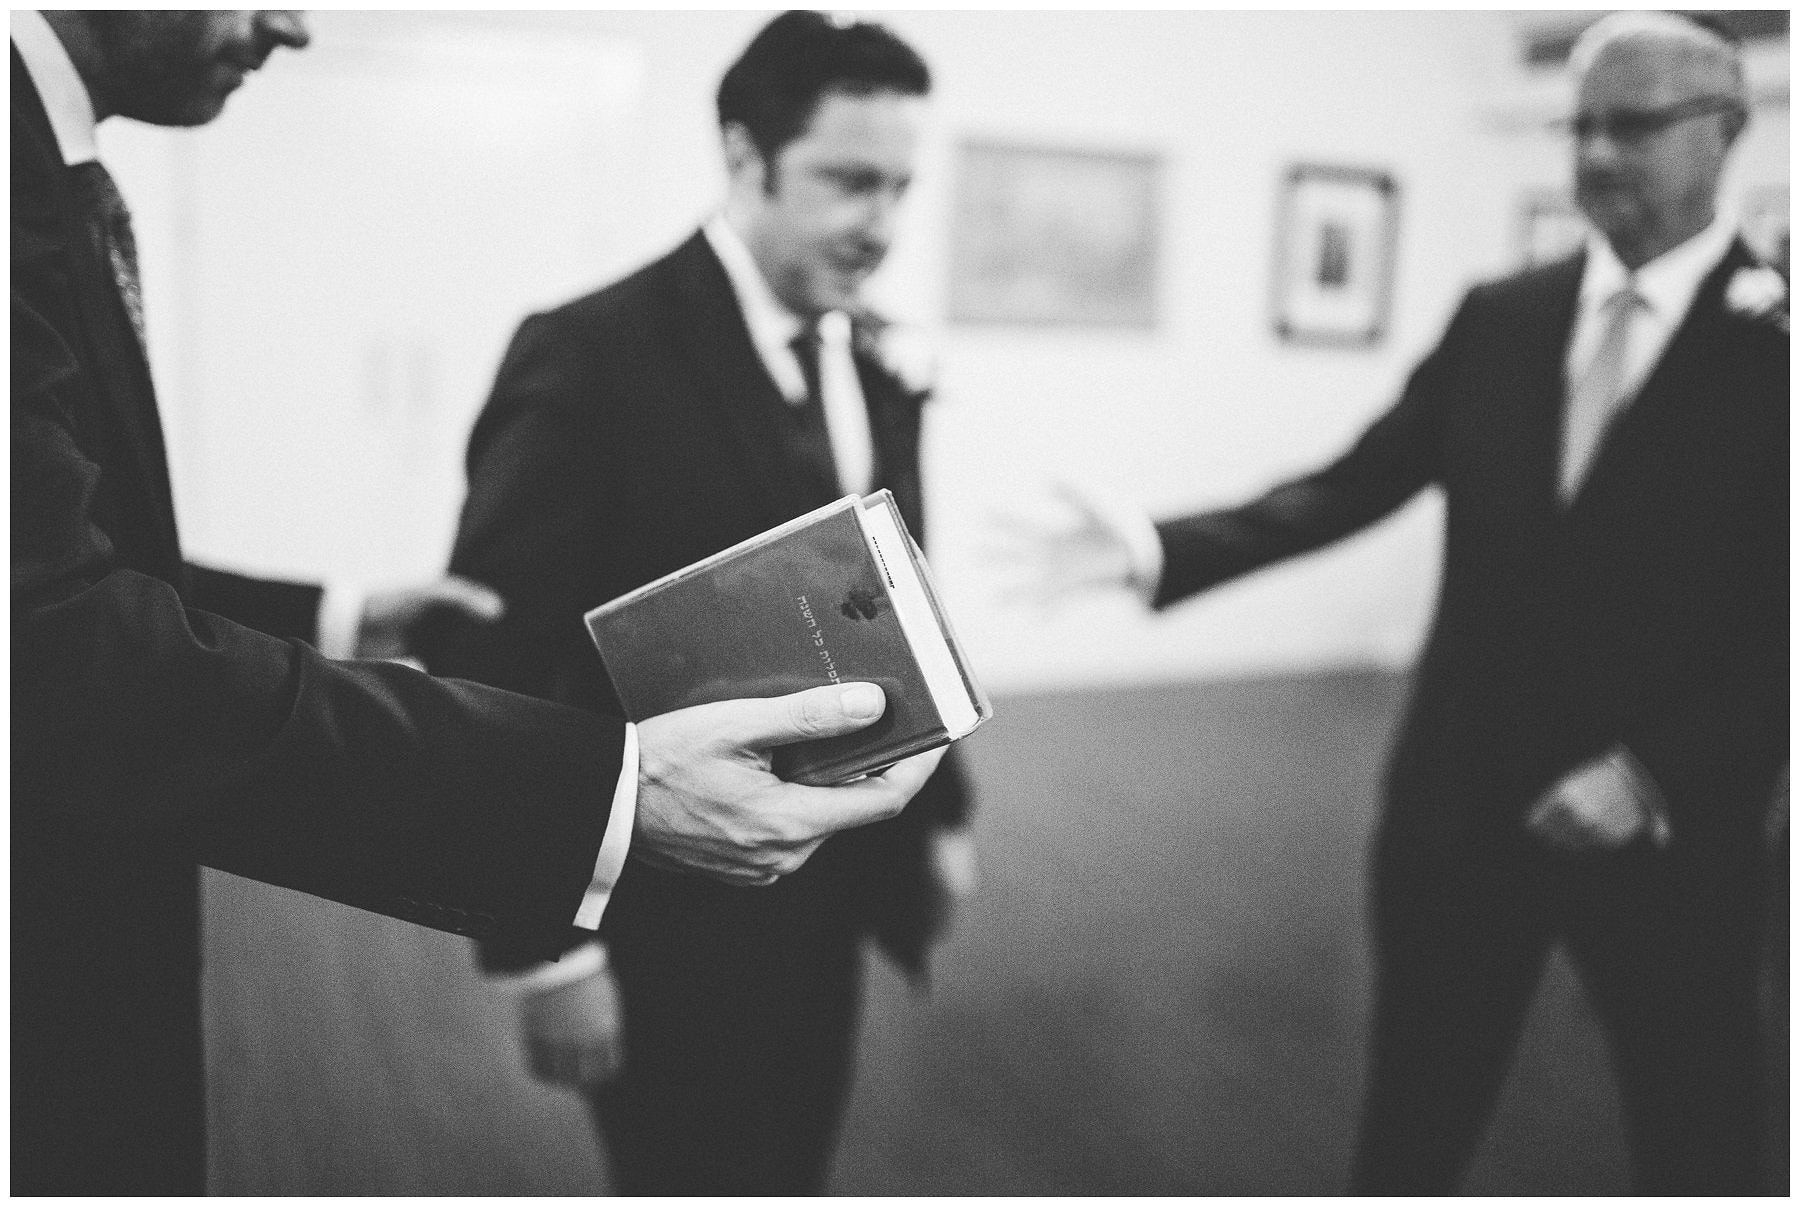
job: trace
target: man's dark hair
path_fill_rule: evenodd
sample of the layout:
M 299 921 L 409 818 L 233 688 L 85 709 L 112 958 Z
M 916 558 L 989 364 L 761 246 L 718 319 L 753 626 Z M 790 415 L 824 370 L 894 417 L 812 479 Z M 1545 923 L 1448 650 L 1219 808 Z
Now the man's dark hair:
M 861 96 L 885 90 L 918 97 L 930 92 L 930 71 L 917 53 L 883 25 L 867 22 L 841 23 L 819 12 L 802 10 L 782 13 L 761 30 L 723 76 L 716 98 L 720 126 L 741 123 L 767 164 L 773 165 L 775 154 L 805 130 L 821 97 L 832 91 Z

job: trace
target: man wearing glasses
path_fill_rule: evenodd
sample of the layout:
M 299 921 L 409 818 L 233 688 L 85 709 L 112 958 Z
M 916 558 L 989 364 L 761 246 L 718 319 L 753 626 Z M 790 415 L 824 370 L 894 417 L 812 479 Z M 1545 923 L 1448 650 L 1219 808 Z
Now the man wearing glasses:
M 1784 282 L 1754 258 L 1715 205 L 1722 169 L 1748 114 L 1737 50 L 1712 29 L 1671 14 L 1621 12 L 1589 28 L 1571 54 L 1580 85 L 1573 135 L 1577 200 L 1595 230 L 1582 254 L 1472 291 L 1397 403 L 1337 462 L 1242 507 L 1140 526 L 1091 508 L 1075 527 L 1035 533 L 1022 548 L 1051 592 L 1110 582 L 1135 584 L 1156 608 L 1365 528 L 1433 484 L 1446 495 L 1447 527 L 1440 604 L 1392 765 L 1373 865 L 1378 975 L 1371 1072 L 1351 1188 L 1356 1193 L 1453 1193 L 1491 1113 L 1551 945 L 1566 944 L 1607 1033 L 1621 1086 L 1635 1188 L 1641 1193 L 1758 1193 L 1760 1108 L 1755 1004 L 1761 819 L 1787 755 L 1788 342 Z

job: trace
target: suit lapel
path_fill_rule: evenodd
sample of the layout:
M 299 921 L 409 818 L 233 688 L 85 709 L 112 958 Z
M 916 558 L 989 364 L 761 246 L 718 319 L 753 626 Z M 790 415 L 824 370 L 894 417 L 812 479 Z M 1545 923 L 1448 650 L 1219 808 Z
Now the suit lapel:
M 703 235 L 697 232 L 668 258 L 677 298 L 677 327 L 685 344 L 685 362 L 698 367 L 707 399 L 737 447 L 756 487 L 785 519 L 821 505 L 789 463 L 778 429 L 788 405 L 757 351 L 726 272 Z M 918 400 L 878 361 L 866 315 L 853 320 L 852 354 L 868 413 L 874 456 L 874 483 L 894 489 L 910 524 L 918 528 L 917 483 Z
M 1592 505 L 1592 497 L 1603 495 L 1622 481 L 1628 467 L 1644 463 L 1644 454 L 1656 447 L 1656 431 L 1669 420 L 1672 410 L 1700 395 L 1694 385 L 1696 373 L 1703 373 L 1709 356 L 1725 345 L 1721 328 L 1727 317 L 1721 300 L 1728 275 L 1756 261 L 1740 239 L 1702 282 L 1687 312 L 1634 399 L 1628 403 L 1602 438 L 1586 477 L 1569 507 L 1572 513 Z
M 1525 511 L 1535 522 L 1550 525 L 1559 517 L 1558 478 L 1562 440 L 1562 420 L 1567 389 L 1566 356 L 1577 308 L 1584 258 L 1577 256 L 1545 268 L 1533 288 L 1516 299 L 1516 310 L 1506 316 L 1512 336 L 1506 348 L 1516 377 L 1517 420 L 1524 440 L 1516 466 Z
M 725 271 L 702 233 L 696 233 L 669 258 L 679 303 L 677 327 L 686 346 L 683 362 L 697 367 L 724 430 L 730 433 L 761 492 L 785 515 L 799 514 L 811 507 L 803 497 L 797 477 L 790 470 L 773 420 L 787 404 L 758 354 Z
M 84 345 L 73 350 L 86 371 L 85 388 L 96 412 L 82 424 L 89 438 L 100 441 L 112 492 L 119 497 L 125 523 L 147 525 L 158 548 L 179 563 L 179 548 L 166 455 L 149 367 L 110 270 L 91 250 L 83 217 L 42 102 L 15 47 L 11 56 L 14 141 L 26 144 L 13 148 L 15 253 L 41 255 L 62 268 L 76 329 L 64 334 Z M 40 195 L 47 205 L 37 214 L 20 213 L 21 190 L 34 204 Z M 22 173 L 40 179 L 43 187 L 18 187 Z M 20 221 L 37 226 L 22 241 Z M 142 498 L 149 506 L 131 506 L 133 498 Z

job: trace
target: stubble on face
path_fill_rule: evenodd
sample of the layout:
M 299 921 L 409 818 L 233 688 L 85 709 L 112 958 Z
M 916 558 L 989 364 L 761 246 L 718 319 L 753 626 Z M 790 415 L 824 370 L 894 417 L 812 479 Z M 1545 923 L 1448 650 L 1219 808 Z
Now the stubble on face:
M 107 107 L 111 113 L 162 126 L 199 126 L 214 120 L 249 73 L 259 69 L 278 43 L 248 12 L 217 10 L 111 10 L 92 13 L 94 35 L 105 67 Z
M 895 210 L 910 184 L 922 121 L 923 99 L 884 91 L 870 94 L 826 93 L 801 135 L 778 150 L 746 212 L 746 240 L 772 289 L 788 308 L 806 317 L 855 305 L 863 282 L 881 265 L 890 247 Z

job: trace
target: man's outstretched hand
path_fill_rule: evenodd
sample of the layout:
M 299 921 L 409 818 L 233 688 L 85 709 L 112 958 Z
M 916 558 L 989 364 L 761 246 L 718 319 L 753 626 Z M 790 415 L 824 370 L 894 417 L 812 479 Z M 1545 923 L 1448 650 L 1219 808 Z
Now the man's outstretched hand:
M 927 779 L 944 753 L 941 748 L 900 762 L 880 774 L 837 787 L 813 787 L 781 781 L 771 770 L 771 749 L 791 742 L 852 732 L 875 722 L 886 707 L 881 688 L 861 683 L 817 688 L 782 697 L 737 700 L 690 707 L 640 722 L 639 790 L 631 853 L 651 864 L 704 874 L 737 885 L 766 885 L 798 869 L 829 834 L 896 816 Z
M 1006 512 L 992 516 L 983 544 L 983 554 L 1002 571 L 1008 581 L 1002 595 L 1009 602 L 1031 604 L 1046 612 L 1077 596 L 1094 591 L 1131 587 L 1134 573 L 1131 542 L 1117 517 L 1087 493 L 1066 484 L 1057 484 L 1054 501 L 1062 514 L 1056 518 L 1032 517 Z

